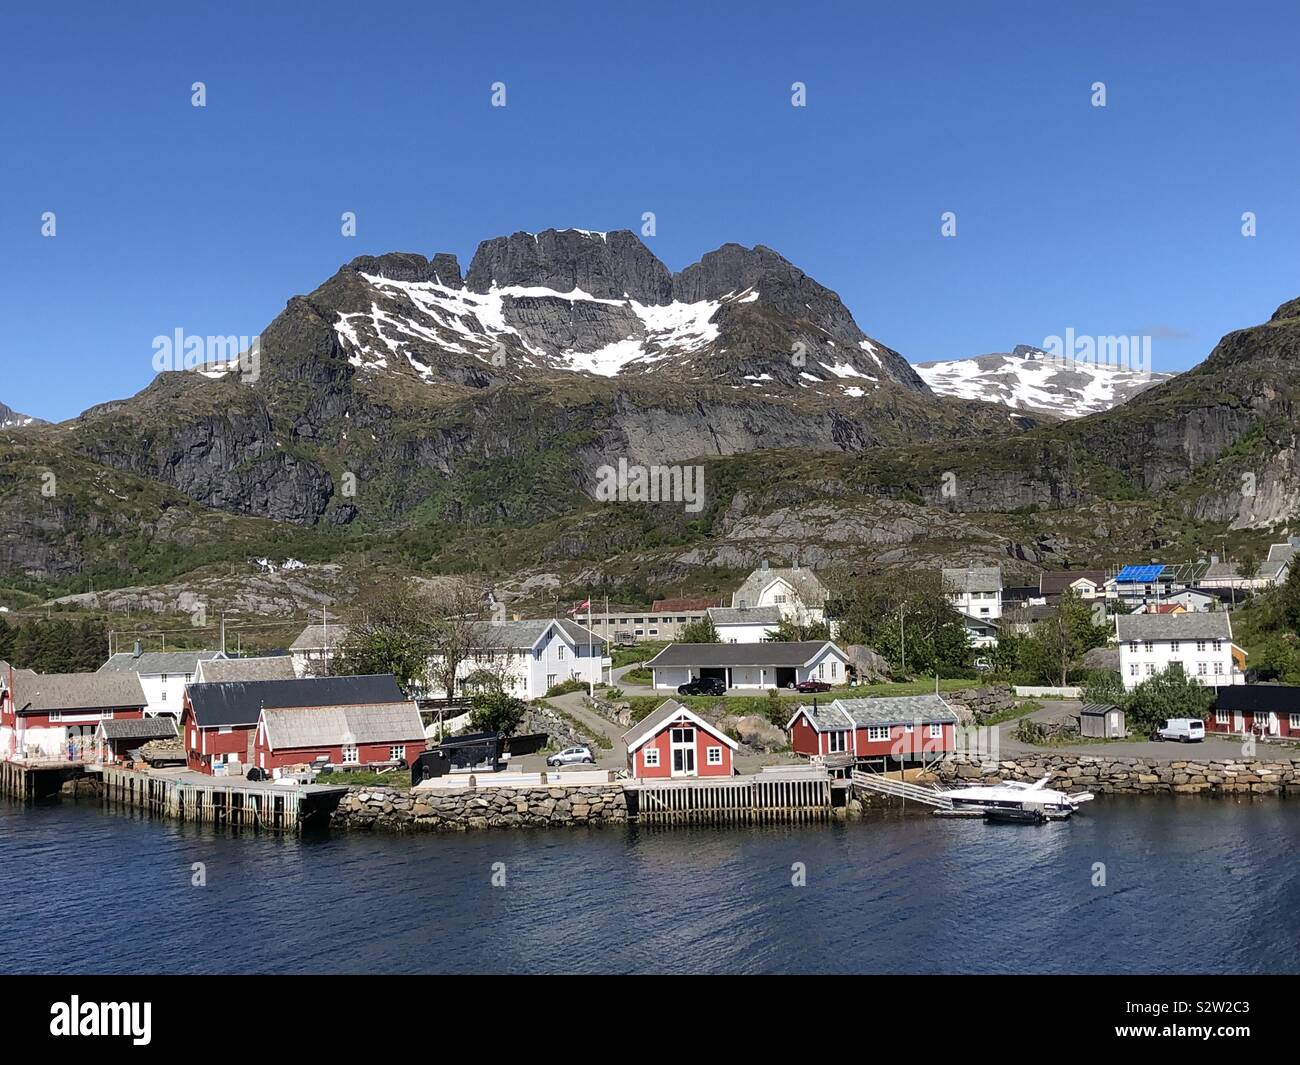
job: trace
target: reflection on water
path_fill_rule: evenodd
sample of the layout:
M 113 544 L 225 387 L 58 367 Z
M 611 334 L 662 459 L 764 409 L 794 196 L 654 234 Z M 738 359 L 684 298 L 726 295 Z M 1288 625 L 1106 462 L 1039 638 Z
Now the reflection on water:
M 1293 972 L 1300 968 L 1295 915 L 1300 907 L 1300 884 L 1289 869 L 1300 838 L 1300 803 L 1101 798 L 1067 824 L 1014 825 L 893 815 L 836 825 L 674 830 L 621 828 L 468 833 L 447 836 L 325 835 L 299 839 L 222 835 L 206 829 L 68 803 L 33 809 L 0 804 L 0 972 L 840 972 Z M 207 886 L 193 887 L 195 863 L 202 863 Z

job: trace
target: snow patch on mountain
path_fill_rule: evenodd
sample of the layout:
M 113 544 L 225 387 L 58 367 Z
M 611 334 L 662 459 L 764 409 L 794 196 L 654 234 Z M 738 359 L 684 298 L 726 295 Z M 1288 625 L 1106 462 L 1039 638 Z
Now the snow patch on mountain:
M 1174 376 L 1170 374 L 1142 372 L 1109 365 L 1077 361 L 1021 345 L 1010 353 L 997 353 L 962 359 L 919 363 L 914 368 L 935 394 L 1001 404 L 1014 409 L 1070 418 L 1096 413 L 1122 404 L 1135 395 Z

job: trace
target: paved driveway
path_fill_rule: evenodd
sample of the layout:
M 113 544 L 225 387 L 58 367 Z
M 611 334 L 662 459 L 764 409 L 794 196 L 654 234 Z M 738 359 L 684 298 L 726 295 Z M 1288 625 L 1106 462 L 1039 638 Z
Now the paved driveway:
M 1095 755 L 1101 757 L 1134 757 L 1152 761 L 1173 761 L 1244 758 L 1241 740 L 1209 735 L 1204 741 L 1194 743 L 1156 742 L 1132 736 L 1122 741 L 1045 746 L 1028 745 L 1012 739 L 1011 734 L 1020 718 L 999 725 L 1001 751 L 1006 752 L 1032 751 L 1037 754 L 1066 753 Z M 1032 720 L 1043 721 L 1077 713 L 1081 704 L 1079 700 L 1046 700 L 1043 707 L 1027 716 Z M 1255 757 L 1266 760 L 1300 760 L 1300 750 L 1289 746 L 1258 743 L 1255 749 Z

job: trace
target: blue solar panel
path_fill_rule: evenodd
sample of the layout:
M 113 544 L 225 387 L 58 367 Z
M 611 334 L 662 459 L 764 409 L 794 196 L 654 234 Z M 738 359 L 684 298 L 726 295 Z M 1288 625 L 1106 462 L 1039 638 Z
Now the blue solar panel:
M 1154 582 L 1165 568 L 1163 564 L 1155 565 L 1135 565 L 1123 567 L 1116 576 L 1117 583 L 1149 583 Z

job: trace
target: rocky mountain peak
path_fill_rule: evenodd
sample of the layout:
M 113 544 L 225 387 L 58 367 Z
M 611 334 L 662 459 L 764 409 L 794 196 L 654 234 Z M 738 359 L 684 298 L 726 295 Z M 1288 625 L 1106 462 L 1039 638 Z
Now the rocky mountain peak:
M 605 233 L 574 229 L 548 230 L 536 234 L 521 232 L 488 240 L 479 245 L 466 278 L 466 286 L 473 292 L 486 293 L 495 288 L 541 288 L 568 294 L 576 289 L 600 299 L 631 299 L 641 304 L 662 305 L 672 301 L 673 283 L 671 274 L 637 236 L 628 229 Z
M 39 419 L 15 411 L 0 401 L 0 429 L 7 429 L 26 426 L 48 424 Z
M 1300 296 L 1280 305 L 1271 317 L 1270 321 L 1279 321 L 1293 319 L 1300 319 Z

